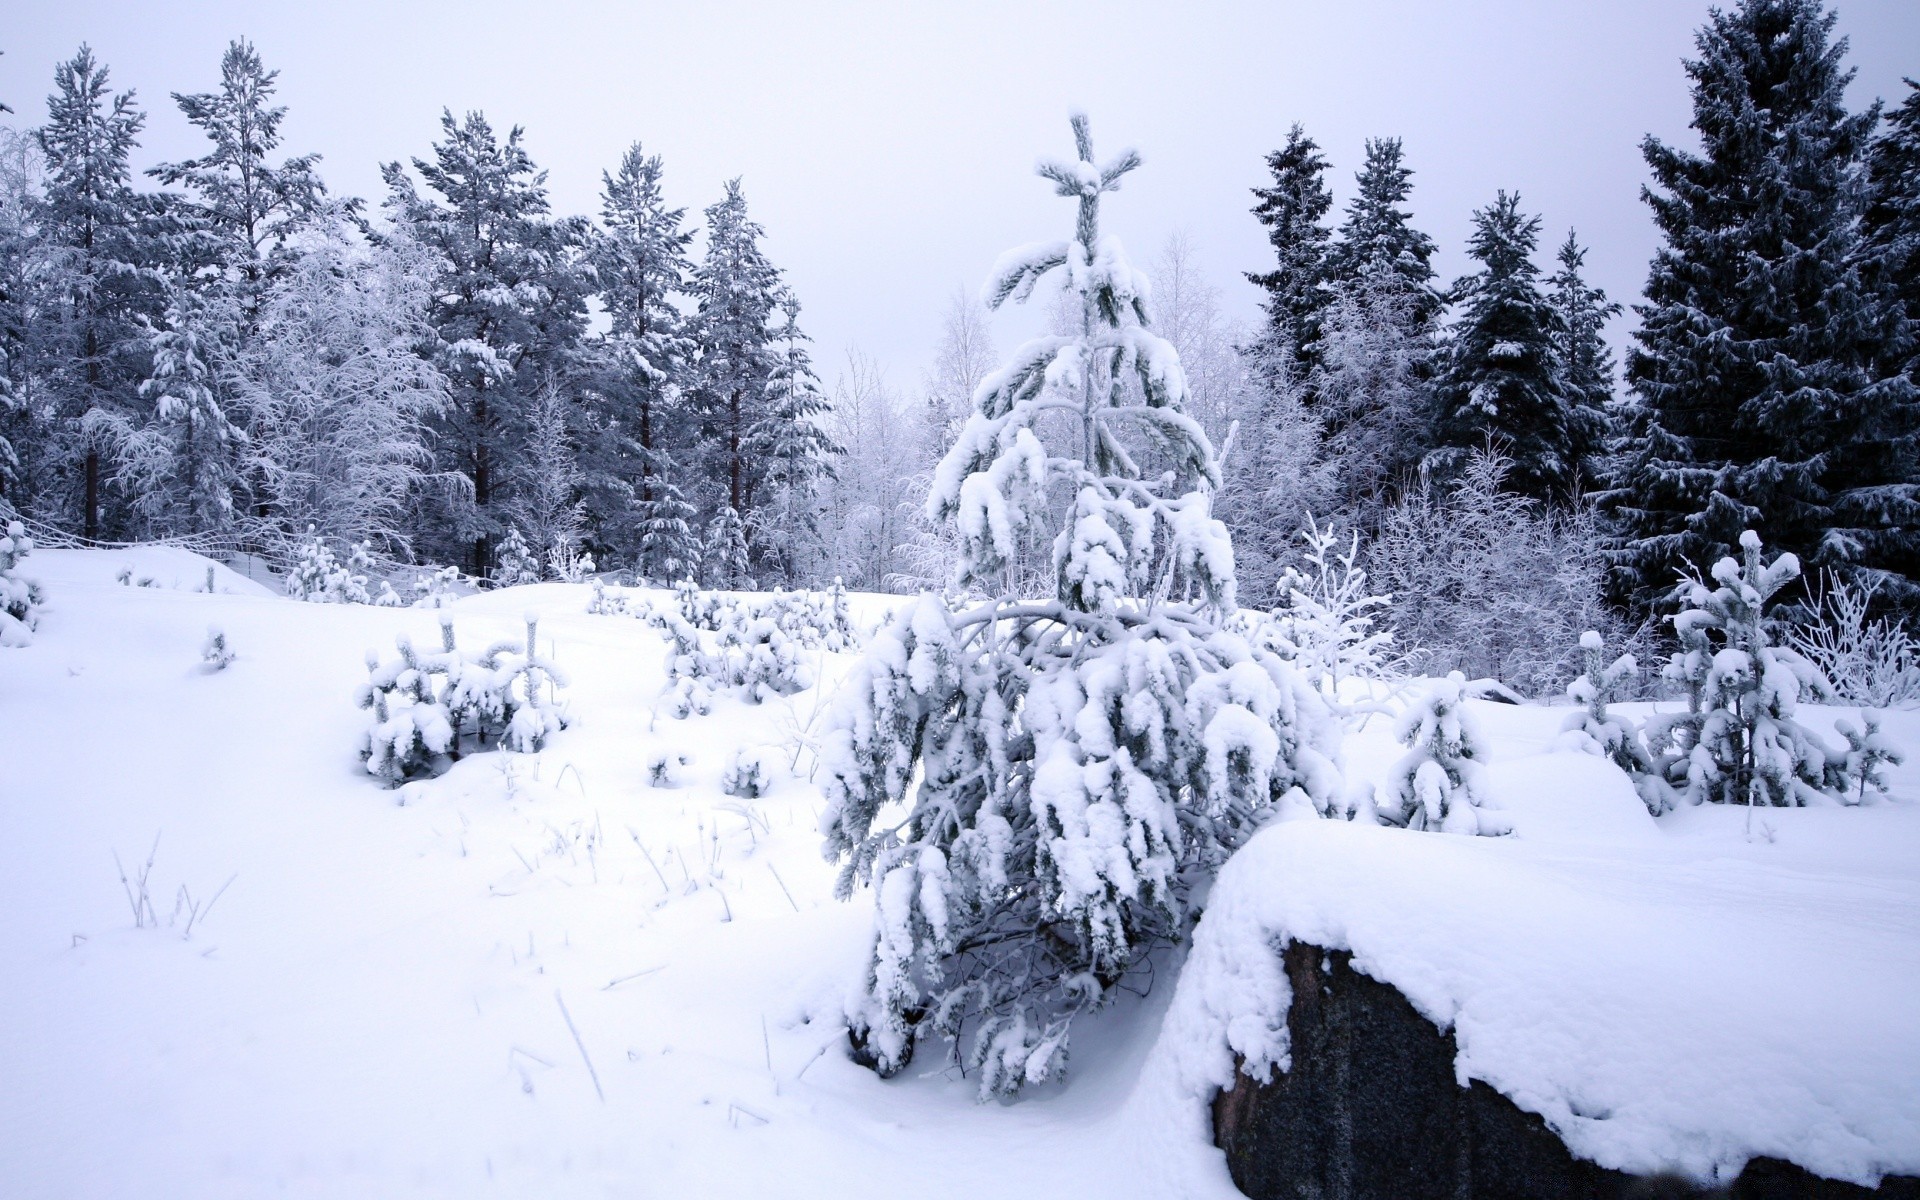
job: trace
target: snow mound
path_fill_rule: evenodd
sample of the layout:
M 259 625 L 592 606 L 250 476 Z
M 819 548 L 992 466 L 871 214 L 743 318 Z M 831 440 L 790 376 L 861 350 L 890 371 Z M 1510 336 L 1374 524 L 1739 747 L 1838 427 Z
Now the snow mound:
M 127 583 L 178 591 L 205 591 L 208 569 L 212 568 L 215 588 L 218 593 L 245 596 L 278 596 L 278 590 L 270 584 L 251 579 L 206 556 L 177 547 L 156 545 L 109 550 L 85 549 L 36 549 L 29 563 L 29 572 L 49 590 L 49 603 L 58 605 L 61 590 L 72 586 L 121 585 L 121 575 L 127 573 Z
M 1591 757 L 1560 752 L 1510 764 L 1493 783 L 1518 826 L 1512 838 L 1473 838 L 1324 821 L 1285 823 L 1261 832 L 1220 873 L 1134 1108 L 1183 1129 L 1192 1171 L 1203 1175 L 1205 1105 L 1243 1057 L 1256 1072 L 1287 1066 L 1289 986 L 1275 948 L 1290 939 L 1353 952 L 1355 968 L 1395 987 L 1458 1042 L 1458 1080 L 1481 1079 L 1547 1121 L 1577 1155 L 1626 1172 L 1681 1171 L 1703 1181 L 1730 1180 L 1750 1156 L 1779 1156 L 1821 1175 L 1866 1184 L 1920 1167 L 1920 1034 L 1911 1018 L 1913 987 L 1920 974 L 1920 811 L 1910 804 L 1765 811 L 1748 834 L 1745 809 L 1693 808 L 1656 827 L 1618 771 Z

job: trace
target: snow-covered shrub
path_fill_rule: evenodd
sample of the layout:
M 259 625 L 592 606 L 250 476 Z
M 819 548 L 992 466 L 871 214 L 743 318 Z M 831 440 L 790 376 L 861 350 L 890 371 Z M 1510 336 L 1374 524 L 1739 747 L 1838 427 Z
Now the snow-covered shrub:
M 1836 721 L 1836 731 L 1847 741 L 1848 748 L 1836 774 L 1855 788 L 1849 802 L 1857 804 L 1865 801 L 1867 788 L 1871 787 L 1883 796 L 1887 794 L 1888 788 L 1883 769 L 1884 764 L 1901 765 L 1905 758 L 1882 733 L 1879 716 L 1870 712 L 1862 712 L 1859 726 L 1843 718 Z M 1843 790 L 1841 797 L 1844 801 L 1849 799 Z
M 1357 565 L 1360 541 L 1357 532 L 1350 535 L 1344 551 L 1331 523 L 1322 529 L 1310 515 L 1297 537 L 1306 545 L 1302 556 L 1310 571 L 1286 567 L 1275 589 L 1284 597 L 1283 605 L 1255 624 L 1257 637 L 1294 664 L 1295 668 L 1330 698 L 1337 698 L 1342 679 L 1378 677 L 1389 665 L 1384 657 L 1392 652 L 1395 635 L 1391 629 L 1376 628 L 1393 601 L 1390 594 L 1375 594 L 1368 586 L 1366 571 Z
M 1789 629 L 1786 640 L 1827 677 L 1841 700 L 1878 709 L 1920 702 L 1920 647 L 1894 616 L 1870 617 L 1877 582 L 1857 585 L 1831 572 L 1824 572 L 1814 596 L 1812 622 Z
M 661 749 L 651 752 L 646 761 L 648 785 L 655 788 L 677 788 L 682 782 L 684 768 L 692 762 L 690 756 L 682 752 Z
M 1332 721 L 1320 696 L 1282 661 L 1221 626 L 1234 605 L 1233 547 L 1210 507 L 1219 469 L 1208 437 L 1183 410 L 1188 391 L 1177 353 L 1151 330 L 1143 278 L 1098 226 L 1098 202 L 1139 160 L 1130 152 L 1097 166 L 1084 117 L 1073 118 L 1079 161 L 1040 169 L 1080 210 L 1073 239 L 1019 250 L 1003 259 L 985 293 L 989 305 L 1028 298 L 1043 278 L 1061 268 L 1078 329 L 1029 342 L 975 391 L 971 415 L 935 474 L 928 516 L 957 526 L 957 584 L 995 597 L 958 612 L 931 594 L 900 610 L 877 635 L 836 699 L 823 740 L 826 853 L 843 861 L 838 894 L 869 883 L 877 895 L 871 957 L 848 1015 L 855 1054 L 885 1076 L 903 1068 L 920 1039 L 942 1035 L 975 1071 L 981 1096 L 1007 1095 L 1062 1073 L 1073 1019 L 1111 1000 L 1129 974 L 1185 930 L 1190 892 L 1283 801 L 1323 808 L 1339 790 Z M 1036 599 L 1006 586 L 1020 545 L 1055 519 L 1052 597 Z
M 717 674 L 751 703 L 759 703 L 781 696 L 790 695 L 812 686 L 814 681 L 811 665 L 802 656 L 799 644 L 770 617 L 744 619 L 737 614 L 719 633 Z
M 413 585 L 414 598 L 411 603 L 411 607 L 437 609 L 447 607 L 459 594 L 458 589 L 462 581 L 461 573 L 456 566 L 447 565 L 429 570 L 416 578 Z
M 202 646 L 201 659 L 207 670 L 214 672 L 222 670 L 233 662 L 236 656 L 229 645 L 225 632 L 219 626 L 209 626 L 206 639 Z
M 581 549 L 577 551 L 569 537 L 557 536 L 548 551 L 547 560 L 550 577 L 563 582 L 578 583 L 590 577 L 596 568 L 592 556 Z
M 1713 802 L 1764 805 L 1798 805 L 1844 792 L 1843 755 L 1832 755 L 1794 715 L 1802 697 L 1831 698 L 1832 688 L 1818 669 L 1793 648 L 1771 644 L 1764 610 L 1777 593 L 1801 574 L 1798 558 L 1789 552 L 1763 564 L 1759 536 L 1749 529 L 1740 538 L 1744 561 L 1724 557 L 1711 569 L 1715 588 L 1696 578 L 1681 583 L 1676 595 L 1686 607 L 1671 618 L 1681 648 L 1672 654 L 1662 674 L 1688 692 L 1688 712 L 1653 718 L 1645 726 L 1649 748 L 1657 755 L 1656 770 L 1689 803 Z
M 287 576 L 284 590 L 290 598 L 316 603 L 398 605 L 398 598 L 383 579 L 377 592 L 369 590 L 369 583 L 377 568 L 369 544 L 363 541 L 348 546 L 346 562 L 342 563 L 324 539 L 310 527 L 298 551 L 295 564 Z
M 503 587 L 540 582 L 541 576 L 538 560 L 531 552 L 518 527 L 510 527 L 497 548 L 495 580 Z
M 721 787 L 726 794 L 744 799 L 755 799 L 765 795 L 771 786 L 773 775 L 762 753 L 756 748 L 739 747 L 731 755 L 721 777 Z
M 0 538 L 0 647 L 20 647 L 28 644 L 37 621 L 36 611 L 44 601 L 40 585 L 22 572 L 19 564 L 32 553 L 34 544 L 19 520 L 8 522 L 5 535 Z
M 1366 549 L 1372 587 L 1392 596 L 1392 622 L 1402 649 L 1422 653 L 1421 669 L 1431 675 L 1458 669 L 1470 679 L 1498 678 L 1527 696 L 1542 697 L 1558 692 L 1578 670 L 1577 656 L 1571 652 L 1583 630 L 1598 629 L 1614 644 L 1632 644 L 1633 632 L 1604 602 L 1608 566 L 1600 533 L 1587 509 L 1564 514 L 1502 489 L 1511 462 L 1499 454 L 1483 451 L 1470 454 L 1459 477 L 1444 491 L 1429 483 L 1412 489 L 1383 515 L 1379 531 Z
M 638 615 L 634 611 L 629 597 L 623 592 L 608 589 L 604 582 L 596 577 L 591 582 L 591 593 L 587 608 L 588 614 L 601 615 L 617 615 L 621 616 Z
M 1638 729 L 1632 721 L 1609 713 L 1607 705 L 1627 698 L 1627 685 L 1638 676 L 1638 664 L 1633 654 L 1621 654 L 1610 663 L 1605 660 L 1605 640 L 1599 632 L 1591 629 L 1581 635 L 1580 643 L 1585 669 L 1567 688 L 1567 696 L 1582 708 L 1563 721 L 1564 740 L 1583 751 L 1608 758 L 1629 774 L 1639 775 L 1652 767 L 1639 741 Z
M 1461 672 L 1454 672 L 1436 681 L 1397 719 L 1396 738 L 1410 750 L 1393 768 L 1390 804 L 1379 811 L 1384 820 L 1410 829 L 1497 836 L 1511 831 L 1511 821 L 1489 808 L 1481 776 L 1486 755 L 1484 739 L 1467 706 L 1467 683 Z
M 421 653 L 404 634 L 397 639 L 398 659 L 384 664 L 370 651 L 368 656 L 369 682 L 361 687 L 357 703 L 372 712 L 371 724 L 361 739 L 360 755 L 367 770 L 395 785 L 411 778 L 440 772 L 466 749 L 494 745 L 524 753 L 536 752 L 567 723 L 556 702 L 556 692 L 567 680 L 557 666 L 537 653 L 535 618 L 527 616 L 525 642 L 498 641 L 476 656 L 458 648 L 450 615 L 441 616 L 442 645 L 438 652 Z

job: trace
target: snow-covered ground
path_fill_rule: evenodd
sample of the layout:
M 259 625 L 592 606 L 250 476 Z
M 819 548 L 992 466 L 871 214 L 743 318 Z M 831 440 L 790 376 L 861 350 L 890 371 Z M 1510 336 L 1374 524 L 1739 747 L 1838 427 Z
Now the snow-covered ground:
M 735 746 L 790 747 L 852 658 L 822 655 L 823 688 L 757 707 L 722 698 L 709 717 L 655 718 L 665 641 L 639 620 L 586 614 L 587 587 L 544 584 L 465 598 L 451 608 L 464 644 L 516 635 L 524 612 L 539 613 L 542 648 L 569 671 L 572 726 L 539 755 L 473 754 L 441 778 L 387 791 L 354 760 L 366 650 L 437 637 L 435 612 L 293 603 L 222 567 L 209 596 L 205 561 L 180 552 L 40 551 L 27 564 L 50 597 L 32 646 L 0 652 L 0 1054 L 0 1194 L 38 1197 L 519 1196 L 1233 1195 L 1199 1100 L 1228 1045 L 1273 1055 L 1274 992 L 1249 941 L 1283 930 L 1340 945 L 1460 1033 L 1463 1069 L 1550 1116 L 1579 1150 L 1616 1165 L 1711 1165 L 1763 1151 L 1856 1177 L 1920 1165 L 1920 1035 L 1910 1017 L 1920 974 L 1920 804 L 1764 813 L 1750 835 L 1742 812 L 1693 810 L 1654 824 L 1611 767 L 1553 747 L 1563 710 L 1477 705 L 1495 754 L 1489 780 L 1519 835 L 1491 840 L 1303 821 L 1265 830 L 1225 872 L 1186 977 L 1077 1029 L 1072 1076 L 1013 1105 L 976 1105 L 972 1086 L 933 1063 L 885 1083 L 845 1059 L 840 996 L 865 959 L 870 897 L 833 901 L 806 758 L 762 800 L 735 801 L 717 783 Z M 1397 753 L 1380 719 L 1348 748 L 1354 774 L 1382 776 Z M 113 856 L 137 876 L 157 838 L 148 885 L 159 928 L 137 928 Z M 683 787 L 649 788 L 645 763 L 656 749 L 693 756 Z M 209 623 L 223 627 L 239 659 L 211 674 L 198 659 Z M 1920 721 L 1895 713 L 1889 732 L 1920 750 Z M 1901 797 L 1920 797 L 1920 764 L 1894 772 Z M 126 566 L 153 588 L 115 582 Z

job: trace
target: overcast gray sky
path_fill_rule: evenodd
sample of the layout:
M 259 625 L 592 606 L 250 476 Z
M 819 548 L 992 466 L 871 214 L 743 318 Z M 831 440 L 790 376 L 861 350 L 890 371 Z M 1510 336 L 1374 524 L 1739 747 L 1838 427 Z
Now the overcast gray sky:
M 1620 301 L 1636 298 L 1655 237 L 1640 200 L 1642 135 L 1685 138 L 1689 104 L 1680 62 L 1709 7 L 1705 0 L 1333 0 L 1227 4 L 849 3 L 371 3 L 114 3 L 107 0 L 16 0 L 0 32 L 0 95 L 23 124 L 42 120 L 53 65 L 85 39 L 151 113 L 140 165 L 199 153 L 199 142 L 166 93 L 211 90 L 228 39 L 249 36 L 280 75 L 289 149 L 319 151 L 334 191 L 378 197 L 378 162 L 427 154 L 441 108 L 484 110 L 498 127 L 521 123 L 560 212 L 596 212 L 600 176 L 636 138 L 665 158 L 670 196 L 696 213 L 739 174 L 774 258 L 790 273 L 828 380 L 848 346 L 874 354 L 903 389 L 916 385 L 938 335 L 941 308 L 957 284 L 976 289 L 996 255 L 1013 244 L 1064 236 L 1072 213 L 1030 171 L 1036 157 L 1071 154 L 1066 112 L 1086 108 L 1102 155 L 1130 143 L 1146 160 L 1106 211 L 1142 265 L 1173 230 L 1186 230 L 1236 315 L 1252 316 L 1257 297 L 1238 273 L 1269 262 L 1247 190 L 1265 179 L 1263 159 L 1297 119 L 1325 148 L 1343 204 L 1366 136 L 1404 137 L 1419 223 L 1440 242 L 1443 277 L 1460 274 L 1469 213 L 1504 186 L 1544 218 L 1549 247 L 1572 225 L 1589 246 L 1592 276 Z M 1853 101 L 1896 96 L 1902 74 L 1920 75 L 1920 1 L 1847 0 L 1837 7 L 1858 69 Z

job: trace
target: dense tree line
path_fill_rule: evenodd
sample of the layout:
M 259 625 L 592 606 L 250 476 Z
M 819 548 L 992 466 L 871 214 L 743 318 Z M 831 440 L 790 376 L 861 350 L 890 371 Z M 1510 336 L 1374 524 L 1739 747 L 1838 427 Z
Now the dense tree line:
M 1607 556 L 1611 595 L 1641 612 L 1666 606 L 1677 579 L 1733 554 L 1746 528 L 1806 563 L 1878 588 L 1882 599 L 1911 603 L 1920 562 L 1920 393 L 1916 384 L 1916 247 L 1920 245 L 1920 84 L 1895 109 L 1846 110 L 1846 44 L 1820 0 L 1746 0 L 1709 18 L 1688 64 L 1699 153 L 1645 141 L 1653 183 L 1644 193 L 1664 241 L 1652 265 L 1621 395 L 1603 327 L 1621 309 L 1582 276 L 1585 251 L 1570 231 L 1543 278 L 1540 219 L 1504 190 L 1473 216 L 1472 273 L 1446 288 L 1434 282 L 1432 241 L 1411 225 L 1411 174 L 1397 139 L 1370 140 L 1343 222 L 1331 229 L 1326 157 L 1298 125 L 1272 156 L 1253 211 L 1276 251 L 1272 269 L 1247 276 L 1265 292 L 1265 313 L 1249 354 L 1258 383 L 1243 419 L 1256 444 L 1225 504 L 1244 554 L 1284 557 L 1272 531 L 1295 528 L 1308 508 L 1372 535 L 1404 520 L 1394 505 L 1424 504 L 1500 458 L 1502 491 L 1570 515 Z M 1273 453 L 1269 431 L 1286 428 L 1317 445 L 1311 461 L 1278 478 L 1261 456 Z
M 430 154 L 381 168 L 387 193 L 374 205 L 330 195 L 314 155 L 285 152 L 275 75 L 242 40 L 227 49 L 216 89 L 172 98 L 207 141 L 201 157 L 152 167 L 141 187 L 132 164 L 146 116 L 86 46 L 56 69 L 44 125 L 0 134 L 0 501 L 36 520 L 100 540 L 200 534 L 279 547 L 313 532 L 399 558 L 452 562 L 479 576 L 496 574 L 501 544 L 514 539 L 557 572 L 585 556 L 663 580 L 698 571 L 719 583 L 789 579 L 823 570 L 813 511 L 839 451 L 821 424 L 826 400 L 809 362 L 797 299 L 769 258 L 738 179 L 706 211 L 699 261 L 686 212 L 663 199 L 663 163 L 636 144 L 604 179 L 600 220 L 556 215 L 519 127 L 500 132 L 481 113 L 445 114 Z

